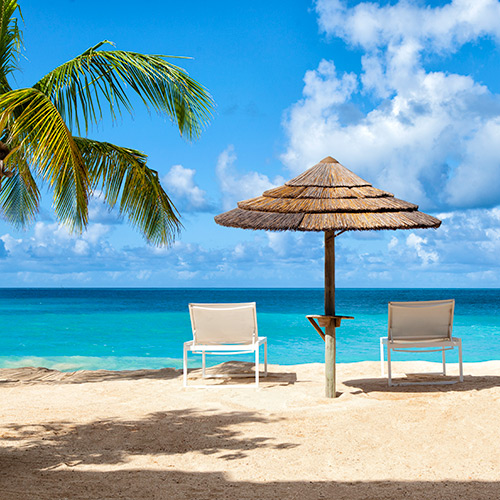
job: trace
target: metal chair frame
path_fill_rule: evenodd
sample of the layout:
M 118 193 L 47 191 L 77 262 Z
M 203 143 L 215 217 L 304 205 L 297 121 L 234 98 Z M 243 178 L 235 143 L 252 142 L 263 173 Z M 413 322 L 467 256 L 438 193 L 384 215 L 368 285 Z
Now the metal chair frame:
M 249 377 L 245 374 L 216 374 L 208 377 L 206 373 L 206 354 L 217 355 L 249 354 L 254 353 L 255 357 L 255 387 L 258 388 L 260 378 L 259 367 L 260 363 L 259 358 L 259 350 L 262 345 L 264 346 L 264 371 L 263 376 L 267 377 L 267 337 L 258 337 L 256 311 L 256 303 L 235 303 L 233 304 L 189 304 L 190 313 L 193 332 L 193 340 L 184 343 L 183 356 L 183 383 L 184 387 L 188 386 L 187 366 L 188 352 L 202 355 L 202 378 L 238 378 Z M 197 308 L 199 309 L 210 310 L 212 314 L 218 315 L 221 321 L 224 320 L 225 312 L 233 312 L 239 309 L 247 309 L 251 308 L 253 321 L 251 338 L 247 339 L 244 343 L 239 342 L 231 343 L 229 339 L 225 341 L 216 341 L 208 343 L 197 343 L 197 336 L 198 327 L 195 317 Z M 225 320 L 224 328 L 232 328 Z M 200 387 L 213 387 L 205 385 Z
M 459 381 L 463 383 L 463 373 L 462 342 L 460 338 L 452 337 L 453 318 L 454 310 L 454 299 L 448 300 L 412 302 L 389 302 L 388 337 L 380 337 L 381 373 L 384 377 L 384 345 L 387 349 L 388 381 L 388 386 L 407 385 L 433 385 L 454 384 L 457 380 L 452 380 L 429 382 L 402 382 L 394 383 L 392 380 L 391 357 L 391 351 L 398 352 L 411 352 L 415 353 L 424 352 L 442 352 L 442 372 L 434 373 L 427 373 L 427 375 L 441 375 L 446 376 L 446 360 L 445 351 L 458 348 L 459 364 Z M 406 307 L 417 308 L 423 316 L 431 307 L 436 306 L 446 305 L 449 304 L 450 314 L 448 327 L 446 335 L 436 339 L 428 338 L 419 339 L 410 337 L 394 335 L 392 327 L 394 313 Z

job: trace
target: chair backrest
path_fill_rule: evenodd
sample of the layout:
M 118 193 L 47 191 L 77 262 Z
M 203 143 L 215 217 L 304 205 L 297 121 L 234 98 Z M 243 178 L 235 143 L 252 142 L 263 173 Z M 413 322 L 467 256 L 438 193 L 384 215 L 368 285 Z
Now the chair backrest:
M 194 343 L 199 344 L 252 344 L 257 341 L 258 334 L 257 330 L 256 307 L 256 302 L 251 303 L 209 304 L 189 304 Z
M 390 340 L 426 340 L 451 338 L 452 332 L 454 308 L 455 302 L 453 298 L 449 300 L 406 302 L 389 302 L 388 327 L 389 331 L 388 335 Z

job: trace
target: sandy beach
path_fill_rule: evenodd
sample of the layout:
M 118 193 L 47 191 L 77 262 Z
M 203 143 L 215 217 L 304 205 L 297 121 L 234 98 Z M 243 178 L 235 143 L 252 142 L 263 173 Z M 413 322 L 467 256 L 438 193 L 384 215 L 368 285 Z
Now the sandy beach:
M 323 365 L 271 366 L 269 376 L 256 391 L 250 379 L 234 379 L 241 387 L 216 379 L 210 383 L 215 387 L 182 389 L 181 373 L 175 369 L 126 371 L 85 371 L 65 373 L 38 368 L 0 369 L 0 500 L 57 499 L 305 499 L 399 499 L 403 498 L 500 499 L 500 361 L 465 365 L 465 383 L 445 386 L 389 387 L 380 376 L 378 363 L 368 362 L 338 365 L 338 399 L 324 399 Z M 395 363 L 396 372 L 402 374 L 432 369 L 430 362 Z M 246 370 L 245 362 L 215 367 L 211 371 Z M 190 383 L 200 383 L 199 371 L 190 371 Z

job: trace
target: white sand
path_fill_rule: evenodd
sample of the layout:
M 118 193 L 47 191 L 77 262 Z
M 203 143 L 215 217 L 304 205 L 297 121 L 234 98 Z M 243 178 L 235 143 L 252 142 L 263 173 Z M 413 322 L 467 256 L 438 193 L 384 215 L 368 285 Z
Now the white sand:
M 387 387 L 387 382 L 379 377 L 379 364 L 372 362 L 338 365 L 338 399 L 324 399 L 323 365 L 271 366 L 269 376 L 258 391 L 253 388 L 251 379 L 233 379 L 245 387 L 232 387 L 230 382 L 216 388 L 183 390 L 180 373 L 172 369 L 125 372 L 76 372 L 71 374 L 32 368 L 0 370 L 0 500 L 113 499 L 391 499 L 499 499 L 500 493 L 500 361 L 465 365 L 465 383 L 446 386 Z M 433 369 L 430 363 L 395 363 L 396 370 L 402 373 Z M 217 369 L 245 369 L 244 362 Z M 196 371 L 190 374 L 191 383 L 199 383 Z

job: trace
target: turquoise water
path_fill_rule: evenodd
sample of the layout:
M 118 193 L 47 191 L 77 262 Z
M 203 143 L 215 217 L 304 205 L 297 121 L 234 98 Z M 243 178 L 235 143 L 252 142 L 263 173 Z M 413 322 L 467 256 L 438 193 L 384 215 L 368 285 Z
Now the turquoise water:
M 268 337 L 270 363 L 290 364 L 323 361 L 324 343 L 305 318 L 305 314 L 321 314 L 323 310 L 323 291 L 319 289 L 0 289 L 0 367 L 42 366 L 64 370 L 108 368 L 115 369 L 160 368 L 167 366 L 178 368 L 182 366 L 182 343 L 192 338 L 188 308 L 188 302 L 237 302 L 256 301 L 257 307 L 259 334 Z M 379 359 L 379 337 L 387 334 L 387 305 L 388 301 L 425 300 L 452 298 L 456 299 L 454 335 L 463 338 L 465 361 L 473 362 L 500 359 L 500 289 L 337 289 L 337 314 L 354 316 L 355 320 L 345 320 L 337 333 L 337 362 L 352 362 Z M 417 355 L 400 354 L 396 359 L 425 359 L 439 361 L 439 354 Z M 190 366 L 199 366 L 199 357 L 192 356 Z M 221 362 L 223 358 L 217 357 L 211 362 Z M 234 359 L 252 359 L 239 356 Z M 450 361 L 457 359 L 450 355 Z

